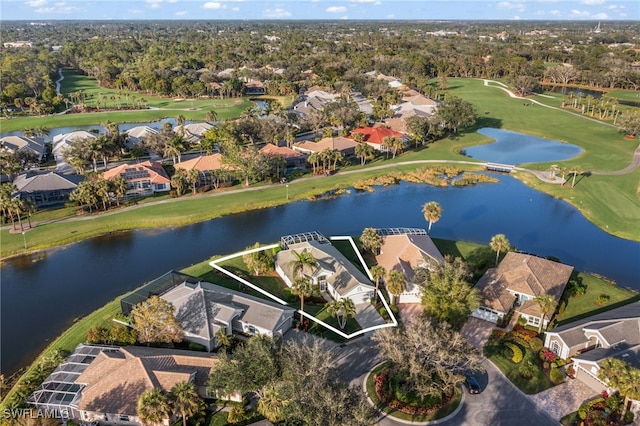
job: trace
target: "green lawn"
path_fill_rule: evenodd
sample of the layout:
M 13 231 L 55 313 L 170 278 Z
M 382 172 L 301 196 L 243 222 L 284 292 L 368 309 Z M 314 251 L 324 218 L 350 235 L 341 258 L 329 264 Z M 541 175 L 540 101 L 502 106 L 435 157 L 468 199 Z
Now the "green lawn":
M 571 322 L 608 310 L 630 303 L 634 301 L 640 300 L 640 293 L 635 291 L 619 287 L 609 282 L 594 276 L 583 273 L 577 273 L 577 279 L 582 281 L 587 287 L 586 294 L 569 298 L 564 312 L 556 317 L 559 326 Z M 610 299 L 605 305 L 601 306 L 596 304 L 596 299 L 601 295 L 607 295 Z
M 523 378 L 518 371 L 521 365 L 529 361 L 535 365 L 539 365 L 539 361 L 536 355 L 529 349 L 521 345 L 525 350 L 523 359 L 521 363 L 515 364 L 510 360 L 505 358 L 501 353 L 502 346 L 501 342 L 491 338 L 484 347 L 484 355 L 492 361 L 512 383 L 518 387 L 523 392 L 530 395 L 538 393 L 553 386 L 553 384 L 542 370 L 538 368 L 532 378 Z

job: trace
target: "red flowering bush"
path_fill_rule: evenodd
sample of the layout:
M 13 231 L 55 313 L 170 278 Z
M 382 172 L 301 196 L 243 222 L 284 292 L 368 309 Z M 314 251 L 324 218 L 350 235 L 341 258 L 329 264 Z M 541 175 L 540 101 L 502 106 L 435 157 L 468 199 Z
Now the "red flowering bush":
M 545 362 L 550 363 L 558 359 L 558 356 L 554 353 L 546 349 L 545 349 L 541 351 L 541 359 Z

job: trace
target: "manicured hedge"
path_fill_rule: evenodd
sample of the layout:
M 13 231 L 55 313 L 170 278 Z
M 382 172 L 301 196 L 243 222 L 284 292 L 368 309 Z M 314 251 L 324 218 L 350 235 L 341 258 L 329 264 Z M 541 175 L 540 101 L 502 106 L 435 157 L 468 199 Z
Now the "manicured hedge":
M 523 350 L 516 343 L 510 342 L 505 342 L 505 346 L 509 348 L 512 352 L 513 354 L 511 358 L 511 361 L 516 364 L 522 362 L 524 355 Z

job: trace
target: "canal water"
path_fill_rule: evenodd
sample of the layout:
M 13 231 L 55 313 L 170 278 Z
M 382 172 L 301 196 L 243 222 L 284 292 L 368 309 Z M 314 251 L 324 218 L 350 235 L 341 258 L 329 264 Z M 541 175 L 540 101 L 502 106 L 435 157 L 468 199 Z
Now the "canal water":
M 500 183 L 461 188 L 440 188 L 408 183 L 378 189 L 373 193 L 354 193 L 331 199 L 297 202 L 283 206 L 232 215 L 189 226 L 168 229 L 132 231 L 95 238 L 65 247 L 7 260 L 2 266 L 2 296 L 0 301 L 1 337 L 0 372 L 7 374 L 28 363 L 75 319 L 88 314 L 118 296 L 172 269 L 179 269 L 204 260 L 213 255 L 232 253 L 256 242 L 267 243 L 278 241 L 281 235 L 316 230 L 328 235 L 359 235 L 364 227 L 427 227 L 420 208 L 427 201 L 438 201 L 443 207 L 442 218 L 433 225 L 432 237 L 486 243 L 497 233 L 504 233 L 517 249 L 544 257 L 553 256 L 581 271 L 594 272 L 614 280 L 620 285 L 640 289 L 640 243 L 613 237 L 586 220 L 576 209 L 564 202 L 533 190 L 510 176 L 498 175 Z

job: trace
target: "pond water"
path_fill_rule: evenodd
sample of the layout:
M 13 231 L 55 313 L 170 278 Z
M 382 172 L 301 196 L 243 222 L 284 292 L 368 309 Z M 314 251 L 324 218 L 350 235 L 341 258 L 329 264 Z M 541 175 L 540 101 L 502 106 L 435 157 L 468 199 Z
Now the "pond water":
M 18 257 L 3 262 L 0 306 L 1 348 L 0 361 L 1 373 L 7 374 L 28 363 L 76 318 L 84 316 L 118 296 L 172 269 L 180 269 L 216 254 L 225 254 L 240 250 L 256 242 L 267 243 L 278 241 L 281 235 L 316 230 L 328 235 L 359 235 L 365 227 L 427 227 L 420 208 L 427 201 L 438 201 L 443 207 L 443 217 L 433 225 L 432 237 L 470 241 L 487 244 L 493 235 L 503 232 L 518 250 L 545 256 L 552 255 L 582 271 L 595 272 L 615 280 L 619 285 L 640 288 L 640 273 L 637 266 L 640 255 L 640 243 L 613 237 L 586 220 L 576 209 L 564 202 L 533 190 L 510 176 L 496 175 L 501 183 L 461 188 L 441 188 L 406 183 L 378 190 L 374 193 L 355 193 L 332 199 L 298 202 L 283 206 L 228 216 L 189 226 L 158 230 L 144 230 L 110 235 L 31 255 Z M 283 200 L 287 194 L 283 185 Z
M 516 132 L 492 128 L 482 128 L 477 132 L 496 140 L 492 143 L 466 148 L 463 153 L 470 157 L 492 162 L 515 165 L 525 163 L 559 161 L 569 159 L 582 153 L 583 149 L 579 146 L 545 139 Z

